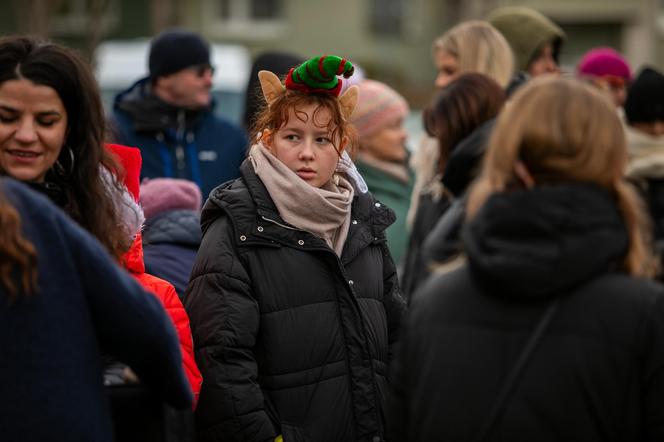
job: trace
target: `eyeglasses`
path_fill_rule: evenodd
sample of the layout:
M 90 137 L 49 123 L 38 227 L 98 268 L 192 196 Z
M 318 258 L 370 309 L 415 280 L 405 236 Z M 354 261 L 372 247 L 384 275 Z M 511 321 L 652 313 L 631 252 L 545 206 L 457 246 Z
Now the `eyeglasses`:
M 203 65 L 192 66 L 190 69 L 195 73 L 197 77 L 201 78 L 205 76 L 205 74 L 209 71 L 211 76 L 214 76 L 215 71 L 215 67 L 209 64 L 201 64 Z

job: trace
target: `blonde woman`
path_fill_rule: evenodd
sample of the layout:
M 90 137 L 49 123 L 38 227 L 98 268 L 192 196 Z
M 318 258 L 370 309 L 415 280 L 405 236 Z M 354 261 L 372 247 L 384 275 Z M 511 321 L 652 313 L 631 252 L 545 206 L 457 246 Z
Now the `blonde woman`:
M 443 88 L 461 74 L 472 72 L 485 74 L 505 88 L 513 75 L 514 65 L 511 48 L 500 32 L 487 22 L 476 20 L 459 23 L 433 42 L 433 59 L 438 71 L 435 82 L 436 88 Z
M 648 279 L 654 272 L 645 215 L 634 190 L 623 179 L 627 150 L 622 126 L 610 100 L 590 86 L 571 79 L 543 78 L 533 80 L 519 91 L 497 120 L 480 178 L 470 192 L 468 207 L 469 222 L 464 233 L 467 264 L 456 271 L 433 278 L 414 298 L 396 362 L 390 440 L 508 440 L 512 441 L 567 440 L 599 441 L 614 437 L 618 440 L 662 440 L 664 436 L 664 370 L 664 289 Z

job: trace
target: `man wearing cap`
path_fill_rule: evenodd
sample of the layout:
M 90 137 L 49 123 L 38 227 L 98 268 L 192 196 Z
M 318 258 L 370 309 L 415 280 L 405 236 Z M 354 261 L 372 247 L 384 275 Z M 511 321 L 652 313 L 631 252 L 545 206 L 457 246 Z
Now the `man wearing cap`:
M 183 178 L 196 182 L 201 189 L 204 199 L 215 186 L 239 176 L 239 166 L 244 158 L 247 144 L 244 132 L 230 122 L 214 115 L 211 93 L 213 67 L 210 62 L 210 49 L 208 43 L 195 33 L 181 29 L 170 29 L 152 39 L 149 56 L 149 76 L 138 81 L 115 98 L 111 127 L 118 143 L 139 147 L 143 157 L 142 177 L 164 177 Z

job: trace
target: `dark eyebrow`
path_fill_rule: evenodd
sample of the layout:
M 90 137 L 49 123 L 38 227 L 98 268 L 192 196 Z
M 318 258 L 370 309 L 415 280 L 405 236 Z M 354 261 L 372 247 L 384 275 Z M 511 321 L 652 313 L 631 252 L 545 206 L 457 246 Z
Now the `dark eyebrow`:
M 46 116 L 61 116 L 61 113 L 57 111 L 53 110 L 49 110 L 47 111 L 40 112 L 37 114 L 41 117 Z M 0 110 L 5 110 L 3 111 L 15 113 L 19 111 L 18 110 L 12 107 L 5 105 L 0 105 Z
M 40 112 L 39 111 L 38 116 L 42 117 L 47 116 L 61 116 L 60 112 L 54 111 L 43 111 L 45 112 Z

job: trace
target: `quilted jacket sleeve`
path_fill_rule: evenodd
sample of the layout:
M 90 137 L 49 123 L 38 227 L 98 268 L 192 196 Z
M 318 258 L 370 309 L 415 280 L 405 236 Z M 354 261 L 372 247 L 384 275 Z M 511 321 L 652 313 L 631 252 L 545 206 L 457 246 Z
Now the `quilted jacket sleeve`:
M 239 259 L 234 240 L 232 227 L 227 217 L 223 216 L 213 222 L 204 235 L 185 295 L 185 308 L 189 314 L 195 346 L 195 357 L 204 379 L 196 414 L 197 440 L 202 442 L 209 441 L 262 441 L 273 440 L 277 435 L 274 425 L 265 411 L 263 394 L 257 382 L 258 368 L 253 352 L 259 327 L 259 306 L 253 297 L 249 276 Z
M 406 309 L 406 305 L 400 290 L 396 268 L 387 247 L 383 245 L 382 249 L 383 257 L 383 276 L 384 298 L 384 303 L 386 311 L 388 324 L 389 356 L 389 360 L 392 361 L 395 355 L 395 348 L 396 344 L 399 339 L 399 332 L 402 319 Z

